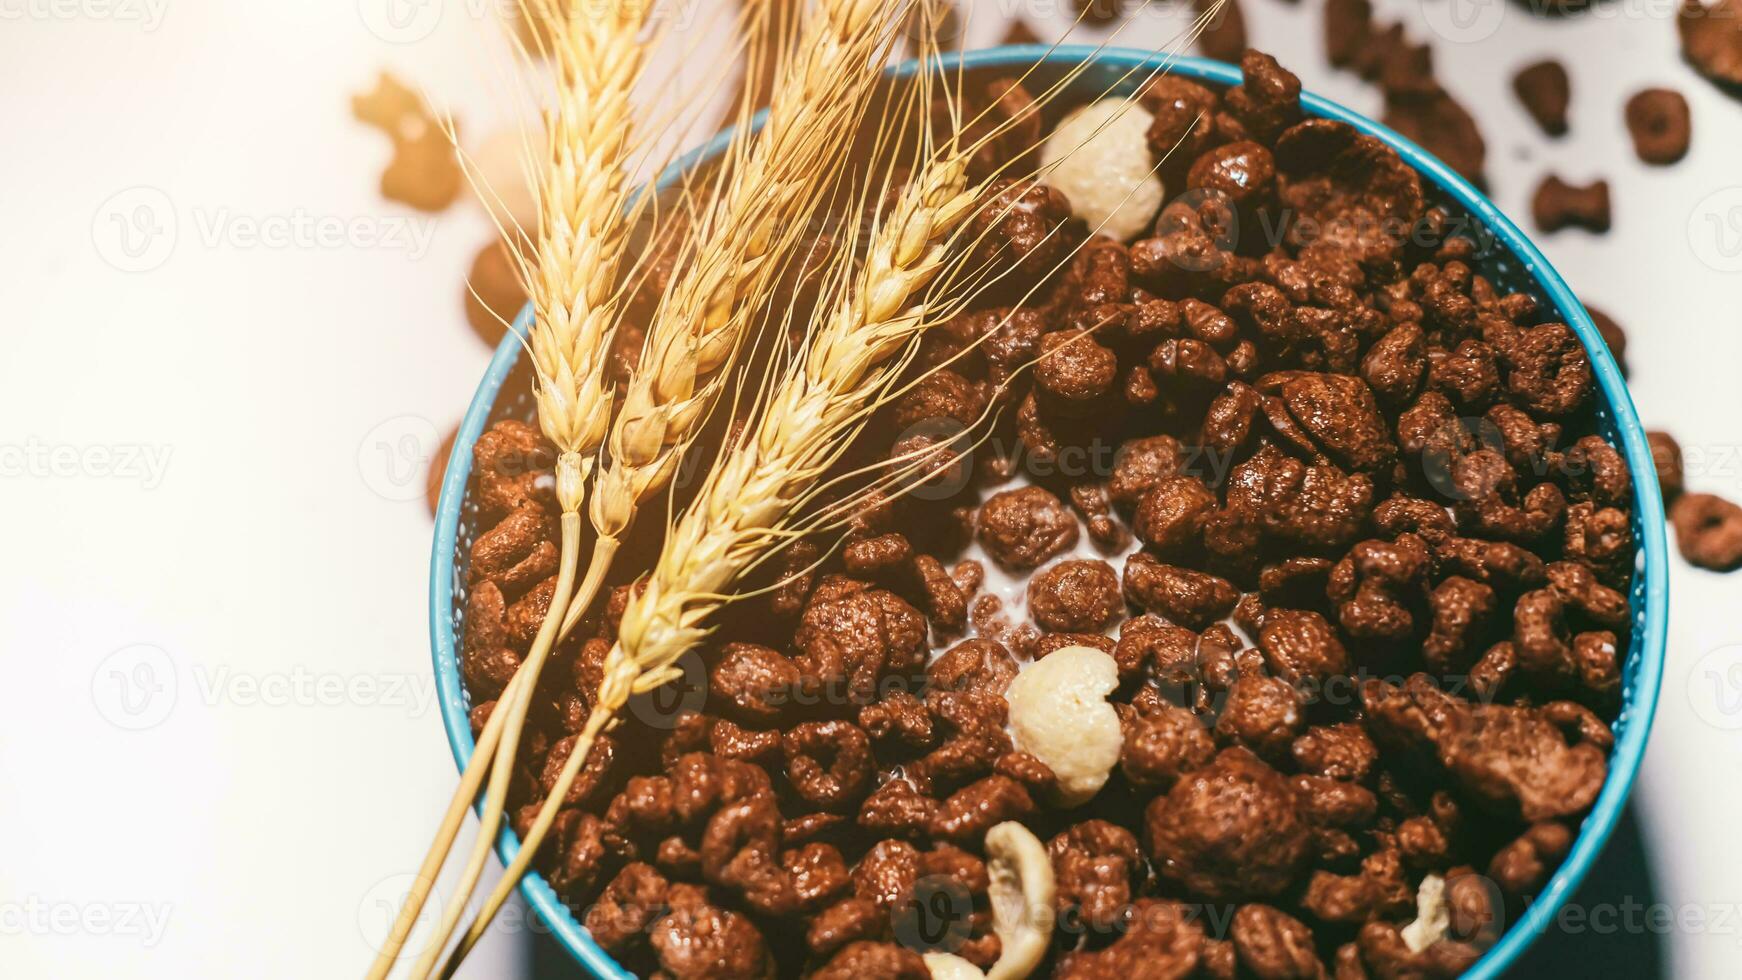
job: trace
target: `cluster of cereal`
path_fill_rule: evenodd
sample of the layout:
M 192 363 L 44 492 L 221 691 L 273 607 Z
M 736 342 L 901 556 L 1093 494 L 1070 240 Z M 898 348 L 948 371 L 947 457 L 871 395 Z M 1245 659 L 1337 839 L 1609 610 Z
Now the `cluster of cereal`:
M 1223 93 L 1165 78 L 1142 93 L 1149 161 L 1176 145 L 1158 180 L 1182 193 L 1128 242 L 1091 237 L 1069 194 L 1032 179 L 1002 183 L 976 229 L 981 258 L 1011 283 L 926 338 L 913 384 L 868 432 L 896 460 L 935 450 L 919 492 L 865 506 L 835 555 L 803 542 L 767 572 L 766 598 L 728 609 L 701 661 L 707 682 L 674 713 L 633 706 L 575 786 L 540 866 L 620 963 L 669 976 L 1188 976 L 1453 976 L 1482 953 L 1554 869 L 1605 778 L 1633 558 L 1627 467 L 1594 430 L 1591 369 L 1573 335 L 1471 270 L 1472 251 L 1390 150 L 1335 123 L 1301 120 L 1294 78 L 1263 55 L 1247 57 L 1247 84 Z M 488 699 L 512 670 L 551 568 L 547 494 L 535 472 L 501 462 L 539 449 L 535 432 L 503 422 L 478 445 L 478 495 L 494 527 L 475 544 L 464 670 L 475 699 Z M 517 801 L 531 800 L 566 759 L 627 594 L 620 589 L 542 681 Z M 999 905 L 1049 879 L 1041 946 Z M 935 901 L 952 913 L 942 947 L 921 958 L 911 917 Z M 1026 586 L 1019 602 L 993 595 L 970 545 Z M 946 436 L 990 416 L 997 420 L 976 452 Z M 1028 847 L 999 825 L 1031 828 L 1051 874 L 1039 875 Z M 1236 908 L 1222 932 L 1190 910 L 1203 902 Z M 1023 94 L 1004 83 L 982 95 L 1019 111 Z

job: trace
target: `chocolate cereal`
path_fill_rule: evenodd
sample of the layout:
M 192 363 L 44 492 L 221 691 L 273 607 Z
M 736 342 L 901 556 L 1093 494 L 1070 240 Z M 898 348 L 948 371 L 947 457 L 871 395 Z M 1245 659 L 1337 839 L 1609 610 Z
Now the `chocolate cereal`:
M 1691 134 L 1691 121 L 1689 107 L 1684 97 L 1672 90 L 1660 88 L 1648 88 L 1637 93 L 1628 100 L 1625 109 L 1625 119 L 1637 156 L 1646 163 L 1662 165 L 1678 162 L 1688 151 Z
M 562 808 L 538 867 L 613 959 L 638 976 L 927 978 L 926 952 L 944 949 L 984 972 L 1005 952 L 992 912 L 999 866 L 986 837 L 996 823 L 1018 820 L 1042 843 L 1054 924 L 1030 976 L 1095 980 L 1143 977 L 1452 977 L 1484 955 L 1544 888 L 1604 784 L 1632 623 L 1632 475 L 1602 433 L 1590 356 L 1548 305 L 1486 277 L 1452 210 L 1386 145 L 1336 121 L 1304 117 L 1297 78 L 1268 56 L 1245 52 L 1243 84 L 1225 91 L 1170 77 L 1145 87 L 1151 142 L 1177 148 L 1166 179 L 1182 195 L 1126 240 L 1088 236 L 1061 190 L 1015 175 L 992 192 L 1020 218 L 981 224 L 983 258 L 1025 276 L 1023 293 L 986 296 L 924 336 L 900 396 L 877 412 L 840 472 L 878 471 L 936 422 L 982 435 L 953 480 L 864 504 L 839 542 L 818 535 L 768 563 L 751 598 L 712 621 L 682 693 L 633 701 Z M 472 495 L 483 527 L 469 553 L 462 670 L 480 726 L 526 651 L 558 578 L 552 453 L 533 426 L 499 420 L 476 445 Z M 524 829 L 596 693 L 629 589 L 621 586 L 555 650 L 535 694 L 510 796 Z M 1683 551 L 1710 568 L 1742 564 L 1742 508 L 1696 493 L 1675 504 Z M 1387 97 L 1421 127 L 1446 117 L 1421 56 L 1397 32 L 1388 43 Z M 1336 0 L 1341 59 L 1377 45 L 1364 4 Z M 1449 912 L 1438 932 L 1411 923 L 1442 900 Z M 1666 455 L 1658 467 L 1666 492 L 1680 480 Z M 1008 85 L 985 97 L 1026 105 Z

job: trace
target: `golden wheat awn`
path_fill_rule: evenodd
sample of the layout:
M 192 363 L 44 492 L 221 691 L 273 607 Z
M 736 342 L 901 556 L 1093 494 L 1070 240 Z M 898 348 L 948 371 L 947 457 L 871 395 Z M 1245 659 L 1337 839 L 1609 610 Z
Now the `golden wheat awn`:
M 916 299 L 949 267 L 956 232 L 978 205 L 991 179 L 970 187 L 966 163 L 981 144 L 964 147 L 951 143 L 904 188 L 889 216 L 877 225 L 862 261 L 851 275 L 841 273 L 830 314 L 813 330 L 801 361 L 767 396 L 750 436 L 728 448 L 706 479 L 695 501 L 671 529 L 644 591 L 630 599 L 606 664 L 596 703 L 515 857 L 449 966 L 450 973 L 530 865 L 597 738 L 633 694 L 649 691 L 682 676 L 677 660 L 707 636 L 706 619 L 727 601 L 733 584 L 771 550 L 802 532 L 789 523 L 840 457 L 870 412 L 884 401 L 906 360 L 895 355 L 908 349 L 927 327 L 949 317 L 964 304 L 960 296 L 931 308 Z M 1073 69 L 1043 97 L 1050 100 L 1081 72 Z M 929 101 L 928 71 L 920 71 L 920 104 Z M 857 257 L 850 247 L 839 269 L 851 267 Z M 996 126 L 981 142 L 999 136 Z
M 429 977 L 459 922 L 487 862 L 492 842 L 503 818 L 521 734 L 542 664 L 557 642 L 563 612 L 574 589 L 580 542 L 580 508 L 596 450 L 602 441 L 612 401 L 603 370 L 622 291 L 617 273 L 628 228 L 623 197 L 631 93 L 645 59 L 645 46 L 638 40 L 654 8 L 651 2 L 618 3 L 600 9 L 572 0 L 559 9 L 539 1 L 557 59 L 562 95 L 551 121 L 553 153 L 542 183 L 539 247 L 530 274 L 536 319 L 530 351 L 536 379 L 535 394 L 542 430 L 560 451 L 556 467 L 557 500 L 561 511 L 561 560 L 549 608 L 513 683 L 492 714 L 491 722 L 503 722 L 480 815 L 480 829 L 451 901 L 410 976 Z M 636 195 L 630 215 L 639 214 L 656 195 Z M 550 304 L 540 305 L 541 287 Z
M 872 89 L 891 38 L 885 28 L 909 0 L 822 0 L 797 40 L 798 55 L 783 65 L 768 120 L 747 154 L 729 152 L 723 171 L 730 176 L 714 207 L 707 208 L 679 263 L 685 269 L 662 300 L 612 433 L 608 467 L 598 475 L 590 510 L 597 533 L 592 560 L 556 637 L 570 629 L 592 602 L 640 501 L 663 485 L 725 383 L 726 371 L 755 313 L 773 290 L 781 259 L 791 255 L 820 199 L 819 186 L 838 164 Z M 547 647 L 535 647 L 517 673 L 518 696 L 508 703 L 510 736 L 520 731 Z M 514 885 L 510 880 L 493 891 L 448 963 L 450 972 L 477 941 Z M 511 748 L 499 748 L 498 768 L 512 758 Z M 554 599 L 550 616 L 564 608 Z
M 924 168 L 902 192 L 889 216 L 877 224 L 857 272 L 839 277 L 828 315 L 814 329 L 805 353 L 770 394 L 751 433 L 725 451 L 688 510 L 671 529 L 644 592 L 631 599 L 609 656 L 596 704 L 500 888 L 511 888 L 528 866 L 596 738 L 633 693 L 661 685 L 674 677 L 677 659 L 707 633 L 703 621 L 726 601 L 726 590 L 772 543 L 785 537 L 783 526 L 840 454 L 898 370 L 889 361 L 939 316 L 918 299 L 949 261 L 951 238 L 978 202 L 981 188 L 967 180 L 968 153 L 953 145 Z
M 552 40 L 561 93 L 547 118 L 549 157 L 539 183 L 540 224 L 536 240 L 536 260 L 526 278 L 536 317 L 528 344 L 537 381 L 535 394 L 541 429 L 561 453 L 557 469 L 557 494 L 563 510 L 564 556 L 553 603 L 560 610 L 572 591 L 579 537 L 579 512 L 590 455 L 603 438 L 610 402 L 600 368 L 610 340 L 611 295 L 623 246 L 623 160 L 630 130 L 630 93 L 646 59 L 640 36 L 650 7 L 642 4 L 615 4 L 597 16 L 535 0 L 528 12 L 539 15 Z M 521 733 L 510 717 L 500 727 L 484 733 L 405 903 L 367 976 L 386 977 L 416 920 L 493 754 L 511 755 Z M 463 874 L 462 891 L 468 893 L 481 872 L 496 827 L 487 817 L 478 840 L 487 850 L 474 854 Z M 492 775 L 489 795 L 506 798 L 508 769 L 499 765 Z M 505 704 L 528 699 L 532 684 L 517 681 L 504 690 Z M 548 650 L 561 616 L 550 617 L 538 638 Z M 458 902 L 446 916 L 458 921 Z
M 798 532 L 784 524 L 818 486 L 817 479 L 837 460 L 867 414 L 888 396 L 900 366 L 887 363 L 935 320 L 923 306 L 904 308 L 944 268 L 952 232 L 970 212 L 984 187 L 966 187 L 965 164 L 976 147 L 953 147 L 907 187 L 889 220 L 879 225 L 860 272 L 826 324 L 814 334 L 802 370 L 787 378 L 766 406 L 754 439 L 733 449 L 704 486 L 703 497 L 674 529 L 647 591 L 630 605 L 619 644 L 612 649 L 597 704 L 517 859 L 446 968 L 451 973 L 531 861 L 592 744 L 631 694 L 652 689 L 676 677 L 675 660 L 707 634 L 701 622 L 729 598 L 723 591 L 763 556 Z M 531 681 L 517 675 L 509 690 L 521 701 L 530 696 Z M 1075 78 L 1080 69 L 1068 73 L 1040 101 L 1048 100 Z M 448 926 L 425 960 L 445 945 Z M 488 729 L 479 743 L 482 752 L 492 735 Z
M 881 27 L 902 17 L 908 0 L 831 0 L 822 4 L 799 46 L 801 55 L 780 69 L 768 118 L 750 154 L 692 241 L 682 275 L 662 301 L 611 428 L 588 511 L 596 533 L 595 556 L 586 579 L 595 589 L 641 502 L 665 485 L 727 381 L 727 372 L 756 312 L 772 291 L 783 258 L 791 258 L 822 198 L 817 190 L 855 130 L 876 77 L 869 69 L 886 52 L 893 36 Z M 584 584 L 571 603 L 562 631 L 571 629 L 594 598 Z

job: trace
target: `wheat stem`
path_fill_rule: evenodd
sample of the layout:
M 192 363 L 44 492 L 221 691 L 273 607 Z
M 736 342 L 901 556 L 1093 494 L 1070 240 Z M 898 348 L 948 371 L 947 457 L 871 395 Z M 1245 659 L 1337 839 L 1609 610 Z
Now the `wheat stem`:
M 666 485 L 721 391 L 754 317 L 771 293 L 780 270 L 776 260 L 791 254 L 820 199 L 818 190 L 855 129 L 875 81 L 871 58 L 890 40 L 880 29 L 907 0 L 828 0 L 808 22 L 797 47 L 801 56 L 782 62 L 768 117 L 747 157 L 689 246 L 686 270 L 662 300 L 607 437 L 608 452 L 597 475 L 588 509 L 598 548 L 617 542 L 632 524 L 642 502 Z M 576 625 L 595 598 L 582 589 L 570 603 L 562 634 Z
M 553 644 L 572 591 L 579 547 L 579 513 L 594 451 L 603 439 L 611 401 L 601 368 L 610 343 L 617 267 L 624 247 L 623 164 L 630 132 L 631 92 L 645 62 L 645 49 L 639 38 L 652 5 L 627 2 L 595 13 L 574 2 L 561 11 L 543 0 L 528 0 L 528 10 L 543 16 L 552 38 L 559 79 L 559 98 L 546 116 L 549 156 L 540 167 L 540 220 L 533 264 L 521 268 L 536 316 L 528 345 L 536 378 L 535 393 L 541 430 L 558 449 L 557 498 L 563 512 L 563 557 L 553 604 L 523 667 L 542 661 Z M 500 821 L 525 713 L 538 677 L 535 666 L 508 686 L 492 714 L 503 716 L 496 740 L 477 746 L 407 901 L 367 976 L 374 980 L 388 974 L 428 896 L 435 872 L 444 862 L 459 826 L 453 815 L 474 798 L 485 766 L 492 767 L 478 838 L 441 926 L 412 973 L 426 977 L 447 941 L 481 872 Z
M 807 21 L 796 45 L 800 56 L 783 63 L 768 120 L 733 172 L 719 201 L 705 212 L 700 230 L 686 247 L 691 262 L 663 299 L 610 434 L 608 464 L 599 472 L 588 509 L 597 535 L 586 582 L 567 605 L 558 639 L 574 626 L 591 605 L 641 500 L 663 486 L 716 399 L 753 316 L 773 290 L 779 258 L 791 252 L 816 205 L 818 188 L 848 142 L 877 77 L 873 55 L 888 43 L 886 13 L 905 0 L 825 0 Z M 535 856 L 539 845 L 530 837 L 456 947 L 444 972 L 451 972 L 476 943 Z M 584 760 L 593 738 L 583 735 L 573 755 Z M 511 708 L 523 717 L 529 701 L 523 700 Z M 747 119 L 740 119 L 741 134 L 749 138 Z M 521 671 L 537 669 L 530 656 Z
M 837 461 L 869 413 L 886 399 L 919 334 L 960 304 L 931 308 L 919 298 L 949 266 L 954 234 L 981 198 L 986 184 L 970 187 L 965 167 L 973 149 L 952 144 L 905 187 L 888 220 L 878 223 L 860 270 L 842 278 L 829 315 L 812 333 L 803 358 L 766 397 L 751 435 L 727 450 L 690 508 L 672 529 L 644 591 L 630 600 L 594 706 L 518 853 L 444 970 L 450 976 L 535 857 L 599 735 L 610 726 L 629 697 L 665 684 L 678 675 L 676 660 L 707 636 L 706 619 L 731 598 L 732 585 L 770 549 L 798 532 L 787 523 L 802 509 L 822 475 Z M 641 438 L 649 487 L 666 479 L 684 440 L 651 439 L 647 431 L 688 431 L 684 413 L 669 409 L 658 423 L 639 430 L 621 418 L 611 434 L 614 461 L 618 431 Z M 739 340 L 733 336 L 710 348 L 708 324 L 729 324 L 730 309 L 703 301 L 698 327 L 684 333 L 693 363 L 718 354 L 723 364 Z M 682 366 L 675 387 L 685 401 L 712 402 L 705 389 L 719 382 Z M 603 471 L 589 513 L 598 527 L 618 529 L 609 550 L 635 513 L 598 515 L 606 475 Z M 649 396 L 630 418 L 654 418 L 663 404 Z M 601 579 L 612 558 L 609 552 L 590 563 L 588 580 Z M 576 602 L 563 618 L 563 631 L 573 626 L 587 605 Z M 721 297 L 718 285 L 695 293 L 709 300 Z M 631 482 L 623 498 L 638 504 L 641 495 Z M 849 6 L 875 0 L 841 0 Z M 947 292 L 960 284 L 938 282 Z
M 467 812 L 481 785 L 486 769 L 483 765 L 468 765 L 438 829 L 433 843 L 417 873 L 408 896 L 392 925 L 386 942 L 367 976 L 371 980 L 379 980 L 387 975 L 398 952 L 403 946 L 433 886 Z M 506 719 L 505 713 L 493 710 L 475 745 L 474 755 L 491 756 L 499 742 Z M 521 683 L 517 673 L 504 688 L 499 704 L 514 696 Z
M 727 600 L 727 590 L 790 518 L 818 476 L 840 458 L 850 435 L 894 375 L 888 362 L 934 320 L 919 297 L 948 262 L 952 235 L 971 212 L 982 188 L 968 186 L 966 153 L 953 144 L 907 184 L 888 219 L 877 225 L 859 271 L 843 279 L 823 324 L 813 332 L 801 362 L 790 368 L 768 399 L 751 433 L 727 449 L 690 507 L 671 530 L 644 591 L 631 598 L 605 666 L 605 680 L 587 722 L 523 843 L 526 850 L 540 846 L 597 736 L 634 693 L 665 683 L 674 673 L 676 661 L 707 633 L 702 622 Z M 515 880 L 525 868 L 518 858 L 503 880 Z
M 630 130 L 631 92 L 644 64 L 645 50 L 638 37 L 652 5 L 631 3 L 589 12 L 576 3 L 547 22 L 555 43 L 562 96 L 549 116 L 551 158 L 540 185 L 540 226 L 529 288 L 536 317 L 528 344 L 537 382 L 535 393 L 541 430 L 560 451 L 556 471 L 556 495 L 562 516 L 561 566 L 551 605 L 517 676 L 524 676 L 516 693 L 496 705 L 506 716 L 480 813 L 480 828 L 454 896 L 410 976 L 422 980 L 432 973 L 481 877 L 502 819 L 526 715 L 544 661 L 554 646 L 573 588 L 580 543 L 580 512 L 595 450 L 603 440 L 612 401 L 602 366 L 611 341 L 618 264 L 624 247 L 623 163 Z M 485 764 L 476 754 L 471 764 Z
M 526 710 L 536 684 L 536 673 L 523 670 L 516 673 L 524 678 L 513 696 L 501 699 L 494 710 L 505 714 L 507 718 L 490 773 L 478 835 L 461 875 L 454 899 L 447 905 L 435 934 L 420 956 L 410 975 L 416 979 L 429 976 L 464 912 L 466 905 L 482 874 L 500 823 L 513 771 L 513 751 L 522 731 Z M 561 609 L 573 591 L 579 548 L 581 526 L 578 512 L 570 511 L 561 516 L 562 563 L 552 601 L 552 610 Z M 554 643 L 561 617 L 547 614 L 533 645 L 533 651 L 548 651 Z

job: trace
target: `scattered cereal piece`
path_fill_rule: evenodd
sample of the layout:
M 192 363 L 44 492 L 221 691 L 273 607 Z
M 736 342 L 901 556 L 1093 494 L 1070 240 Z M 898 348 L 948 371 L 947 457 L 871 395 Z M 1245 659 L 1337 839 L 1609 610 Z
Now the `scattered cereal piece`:
M 1436 86 L 1434 90 L 1425 94 L 1388 91 L 1382 122 L 1419 144 L 1467 179 L 1480 185 L 1484 179 L 1486 145 L 1473 116 L 1450 94 Z
M 505 323 L 511 323 L 526 301 L 526 294 L 519 280 L 505 245 L 500 242 L 491 242 L 483 247 L 476 256 L 468 274 L 465 301 L 467 318 L 474 331 L 492 347 L 498 343 L 506 333 Z
M 958 51 L 964 48 L 966 40 L 966 26 L 955 0 L 935 0 L 930 4 L 914 4 L 901 30 L 909 40 L 908 49 L 917 56 L 917 44 L 926 32 L 926 18 L 928 5 L 933 23 L 931 29 L 933 37 L 941 49 Z
M 1699 0 L 1683 0 L 1677 19 L 1684 57 L 1701 73 L 1713 81 L 1729 86 L 1742 86 L 1742 21 L 1742 8 L 1733 0 L 1719 0 L 1708 7 Z
M 1119 0 L 1072 0 L 1072 6 L 1079 16 L 1082 23 L 1105 26 L 1120 20 L 1124 14 Z
M 1567 113 L 1570 102 L 1570 82 L 1566 69 L 1559 60 L 1550 59 L 1534 63 L 1519 71 L 1513 78 L 1513 88 L 1521 103 L 1546 133 L 1552 136 L 1563 136 L 1568 130 Z
M 1357 61 L 1373 34 L 1372 9 L 1370 0 L 1327 0 L 1324 16 L 1324 31 L 1327 59 L 1335 67 L 1349 67 Z
M 1148 229 L 1165 196 L 1163 181 L 1153 172 L 1156 161 L 1148 146 L 1147 133 L 1154 118 L 1141 107 L 1116 97 L 1076 110 L 1058 125 L 1042 147 L 1043 176 L 1047 183 L 1069 197 L 1073 213 L 1087 223 L 1092 230 L 1124 242 Z
M 430 461 L 426 499 L 433 517 L 439 511 L 439 501 L 448 463 L 458 434 L 457 422 L 446 434 Z
M 1665 502 L 1672 503 L 1684 491 L 1683 460 L 1679 443 L 1667 433 L 1659 431 L 1647 431 L 1647 438 L 1652 454 L 1654 467 Z
M 1626 361 L 1627 339 L 1626 333 L 1616 320 L 1601 310 L 1587 303 L 1586 308 L 1610 352 L 1619 366 L 1624 377 L 1628 374 L 1628 366 Z
M 1012 16 L 1004 35 L 1000 40 L 1000 45 L 1025 45 L 1045 43 L 1043 40 L 1021 16 Z
M 1237 0 L 1226 0 L 1214 17 L 1205 25 L 1197 40 L 1199 49 L 1208 57 L 1225 62 L 1238 63 L 1247 47 L 1247 34 L 1243 12 Z M 1193 0 L 1194 13 L 1203 18 L 1215 5 L 1216 0 Z
M 1625 109 L 1625 120 L 1638 157 L 1646 163 L 1664 165 L 1678 162 L 1688 151 L 1691 135 L 1691 118 L 1688 104 L 1680 93 L 1664 88 L 1648 88 L 1637 93 L 1628 100 Z
M 1688 561 L 1700 567 L 1718 571 L 1730 571 L 1742 566 L 1742 507 L 1716 495 L 1691 492 L 1680 497 L 1671 508 L 1670 517 L 1675 529 L 1679 549 Z
M 1123 738 L 1117 713 L 1105 699 L 1118 685 L 1117 665 L 1111 655 L 1086 646 L 1074 646 L 1054 651 L 1019 674 L 1006 691 L 1011 731 L 1016 747 L 1037 757 L 1057 774 L 1059 800 L 1067 807 L 1081 804 L 1098 792 L 1119 760 Z
M 538 191 L 529 179 L 528 153 L 538 156 L 544 141 L 542 126 L 527 130 L 518 127 L 503 127 L 469 149 L 468 154 L 477 185 L 474 189 L 480 204 L 503 228 L 516 229 L 530 237 L 538 228 Z
M 1532 209 L 1536 223 L 1543 232 L 1554 232 L 1570 226 L 1578 226 L 1597 233 L 1607 232 L 1611 226 L 1611 214 L 1609 185 L 1604 179 L 1585 186 L 1570 185 L 1551 173 L 1539 186 L 1533 198 Z
M 450 205 L 459 194 L 463 181 L 463 173 L 449 139 L 423 99 L 388 73 L 382 72 L 373 92 L 352 97 L 352 111 L 356 118 L 385 132 L 393 142 L 394 156 L 382 174 L 380 187 L 384 196 L 426 211 L 440 211 Z

